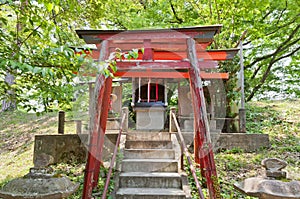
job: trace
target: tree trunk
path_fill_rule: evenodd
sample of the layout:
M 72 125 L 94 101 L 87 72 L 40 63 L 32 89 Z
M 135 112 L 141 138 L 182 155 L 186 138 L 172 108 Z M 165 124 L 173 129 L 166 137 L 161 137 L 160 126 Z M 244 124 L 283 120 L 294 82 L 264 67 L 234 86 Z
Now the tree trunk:
M 16 101 L 14 99 L 14 92 L 12 90 L 8 90 L 10 91 L 6 91 L 8 92 L 8 97 L 9 95 L 8 99 L 2 101 L 2 106 L 1 111 L 5 111 L 15 109 L 16 107 Z M 9 84 L 10 85 L 14 84 L 14 81 L 15 77 L 9 73 L 7 73 L 5 78 L 5 82 Z

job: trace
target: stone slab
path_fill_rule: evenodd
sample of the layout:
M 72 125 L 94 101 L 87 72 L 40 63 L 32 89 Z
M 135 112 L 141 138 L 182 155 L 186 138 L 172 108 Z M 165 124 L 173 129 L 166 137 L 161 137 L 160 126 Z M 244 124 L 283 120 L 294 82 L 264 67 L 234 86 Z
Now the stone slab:
M 125 144 L 125 148 L 128 149 L 172 149 L 172 142 L 170 141 L 139 141 L 141 140 L 135 141 L 129 141 L 127 140 Z
M 0 191 L 0 198 L 7 199 L 59 199 L 66 198 L 77 190 L 80 184 L 75 184 L 71 182 L 68 178 L 64 177 L 58 178 L 53 177 L 49 178 L 28 178 L 22 177 L 24 178 L 18 178 L 14 179 L 6 184 Z
M 270 144 L 269 139 L 269 135 L 265 134 L 256 134 L 236 133 L 221 133 L 218 139 L 216 137 L 217 141 L 215 145 L 215 149 L 219 150 L 226 149 L 233 149 L 238 148 L 243 150 L 246 152 L 252 152 L 264 147 L 269 147 Z
M 277 158 L 266 158 L 262 160 L 261 164 L 268 170 L 279 171 L 287 166 L 289 164 L 285 161 Z
M 86 161 L 87 156 L 87 152 L 88 134 L 69 134 L 59 135 L 35 135 L 34 151 L 33 160 L 35 167 L 42 167 L 47 166 L 52 164 L 63 163 L 68 163 L 72 162 L 83 163 Z M 111 157 L 113 152 L 117 137 L 117 133 L 113 134 L 106 134 L 105 138 L 104 147 L 104 152 L 103 156 L 105 160 Z
M 134 132 L 126 133 L 126 139 L 127 141 L 134 140 L 146 140 L 151 141 L 149 140 L 156 141 L 164 141 L 171 140 L 171 136 L 169 132 L 153 132 L 149 131 L 147 132 Z
M 150 188 L 176 188 L 180 189 L 182 188 L 181 177 L 178 173 L 174 173 L 162 172 L 163 173 L 155 172 L 151 173 L 137 172 L 129 172 L 127 173 L 121 173 L 119 177 L 120 187 L 135 188 L 141 188 L 145 187 Z
M 59 163 L 66 162 L 64 163 L 75 162 L 84 162 L 86 159 L 87 151 L 84 143 L 87 143 L 88 135 L 81 134 L 80 136 L 76 134 L 68 134 L 64 135 L 35 135 L 34 154 L 34 160 L 33 160 L 35 167 L 40 167 L 47 166 L 51 164 Z
M 174 160 L 170 160 L 164 159 L 165 160 L 159 159 L 124 159 L 121 164 L 122 169 L 120 169 L 124 172 L 178 172 L 178 162 Z
M 146 156 L 147 158 L 148 159 L 175 159 L 175 151 L 172 149 L 125 149 L 124 152 L 124 158 L 127 159 L 144 159 Z
M 186 196 L 183 190 L 179 189 L 170 189 L 148 188 L 122 188 L 118 190 L 117 195 L 117 199 L 134 199 L 138 198 L 149 199 L 186 199 Z
M 246 152 L 251 152 L 259 150 L 261 148 L 270 146 L 269 137 L 269 135 L 265 134 L 258 134 L 236 133 L 220 133 L 215 131 L 211 133 L 211 135 L 213 146 L 215 151 L 224 150 L 229 150 L 237 148 L 241 149 Z M 194 136 L 193 132 L 184 132 L 183 134 L 186 144 L 191 146 L 189 150 L 193 151 L 193 142 Z

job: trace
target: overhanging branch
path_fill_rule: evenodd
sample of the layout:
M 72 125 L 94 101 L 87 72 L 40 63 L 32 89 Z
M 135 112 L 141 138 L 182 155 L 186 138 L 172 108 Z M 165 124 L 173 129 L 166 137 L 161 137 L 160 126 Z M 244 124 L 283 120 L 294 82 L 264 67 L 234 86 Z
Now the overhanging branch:
M 298 43 L 300 40 L 300 38 L 297 39 L 287 45 L 280 51 L 278 53 L 282 51 L 283 50 L 285 50 L 293 45 Z M 257 67 L 250 79 L 254 79 L 255 78 L 257 74 L 260 70 L 262 66 L 263 65 L 258 66 L 258 69 Z M 274 57 L 276 56 L 275 54 Z
M 254 96 L 256 92 L 260 89 L 265 82 L 267 78 L 268 77 L 273 65 L 277 62 L 292 55 L 298 51 L 300 50 L 300 47 L 297 48 L 291 52 L 276 59 L 274 58 L 276 57 L 273 57 L 269 64 L 267 69 L 263 75 L 263 76 L 260 81 L 260 83 L 255 86 L 250 94 L 247 98 L 246 101 L 250 101 Z
M 293 38 L 300 28 L 300 24 L 298 24 L 296 28 L 292 31 L 288 38 L 281 44 L 278 47 L 275 51 L 275 52 L 265 55 L 261 57 L 256 58 L 254 61 L 245 67 L 246 69 L 251 67 L 260 61 L 264 60 L 276 55 L 277 54 L 283 50 L 281 49 L 285 49 L 285 45 L 287 45 L 292 38 Z
M 182 23 L 183 21 L 183 19 L 178 17 L 177 13 L 172 2 L 172 0 L 169 0 L 172 11 L 176 19 L 179 23 Z

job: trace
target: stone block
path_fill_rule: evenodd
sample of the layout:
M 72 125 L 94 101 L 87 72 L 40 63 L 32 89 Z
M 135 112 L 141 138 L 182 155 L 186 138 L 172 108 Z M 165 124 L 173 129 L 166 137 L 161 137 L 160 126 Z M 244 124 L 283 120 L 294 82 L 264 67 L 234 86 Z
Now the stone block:
M 230 149 L 228 150 L 237 148 L 241 149 L 246 152 L 252 152 L 257 150 L 263 147 L 269 147 L 269 135 L 265 134 L 255 134 L 235 133 L 222 133 L 216 136 L 219 136 L 215 145 L 215 149 L 217 150 Z
M 220 131 L 211 131 L 211 138 L 213 145 L 215 151 L 225 150 L 229 150 L 233 149 L 238 148 L 246 152 L 252 152 L 258 150 L 263 147 L 269 147 L 269 136 L 266 134 L 256 134 L 234 133 L 220 133 Z M 193 142 L 194 136 L 193 132 L 183 132 L 183 135 L 186 145 L 190 145 L 189 149 L 193 152 Z
M 33 161 L 35 167 L 45 167 L 52 164 L 61 163 L 69 163 L 73 162 L 84 163 L 87 157 L 87 145 L 89 137 L 88 134 L 66 134 L 62 135 L 35 135 L 34 154 Z M 117 137 L 117 134 L 106 134 L 105 138 L 103 150 L 103 156 L 104 162 L 111 157 L 113 152 Z
M 153 106 L 151 107 L 135 107 L 136 115 L 136 129 L 139 130 L 162 130 L 164 129 L 165 121 L 165 108 L 163 107 L 157 107 Z
M 287 174 L 287 172 L 285 171 L 278 171 L 266 170 L 266 176 L 272 178 L 280 178 L 278 179 L 282 178 L 286 178 Z
M 72 134 L 68 134 L 64 135 L 35 135 L 34 156 L 34 163 L 35 167 L 46 166 L 57 163 L 66 162 L 66 163 L 73 162 L 84 162 L 86 158 L 86 148 L 84 144 L 86 144 L 88 139 L 88 135 L 80 134 L 82 135 Z

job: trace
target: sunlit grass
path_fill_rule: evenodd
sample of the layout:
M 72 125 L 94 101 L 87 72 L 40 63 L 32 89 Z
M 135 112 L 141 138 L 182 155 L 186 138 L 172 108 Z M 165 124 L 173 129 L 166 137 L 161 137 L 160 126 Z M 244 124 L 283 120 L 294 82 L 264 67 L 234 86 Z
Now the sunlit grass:
M 261 161 L 265 158 L 279 158 L 288 162 L 288 166 L 284 169 L 288 174 L 288 180 L 300 180 L 299 175 L 300 177 L 300 100 L 296 100 L 292 101 L 268 101 L 252 102 L 247 105 L 247 133 L 256 133 L 269 134 L 271 147 L 265 149 L 261 149 L 252 153 L 245 153 L 240 149 L 228 150 L 215 154 L 215 160 L 221 188 L 221 194 L 223 198 L 228 199 L 244 198 L 245 199 L 253 199 L 256 197 L 248 197 L 243 195 L 233 188 L 233 183 L 242 181 L 247 178 L 265 174 L 264 173 L 264 169 L 261 165 Z M 194 192 L 194 198 L 198 198 L 197 192 Z
M 12 112 L 8 112 L 0 113 L 0 179 L 0 183 L 5 180 L 23 176 L 24 174 L 28 173 L 30 167 L 33 167 L 33 154 L 34 136 L 38 134 L 57 134 L 58 129 L 57 124 L 57 113 L 53 112 L 38 116 L 33 113 L 27 113 L 20 111 L 14 111 Z M 75 133 L 75 123 L 66 123 L 65 130 L 66 134 L 69 133 Z
M 215 154 L 215 160 L 217 167 L 221 188 L 222 197 L 226 199 L 233 199 L 240 198 L 251 199 L 254 197 L 247 197 L 242 195 L 233 188 L 233 184 L 246 178 L 256 176 L 262 174 L 264 170 L 260 164 L 264 158 L 276 157 L 285 160 L 289 164 L 285 170 L 288 172 L 288 178 L 295 180 L 300 180 L 300 100 L 294 100 L 296 101 L 252 102 L 247 105 L 247 133 L 260 133 L 269 134 L 271 147 L 267 149 L 262 149 L 252 153 L 244 153 L 241 149 L 236 149 L 225 151 Z M 13 112 L 0 113 L 0 186 L 10 179 L 22 176 L 27 173 L 30 167 L 32 167 L 34 134 L 57 134 L 57 113 L 49 113 L 39 116 L 18 111 Z M 69 176 L 72 180 L 81 184 L 80 190 L 75 195 L 69 198 L 75 199 L 80 197 L 83 181 L 83 174 L 84 164 L 79 165 L 56 165 L 56 170 L 62 174 Z M 76 125 L 73 123 L 66 123 L 65 133 L 75 133 Z M 73 113 L 67 113 L 67 119 L 72 117 Z M 198 194 L 194 193 L 196 199 Z

